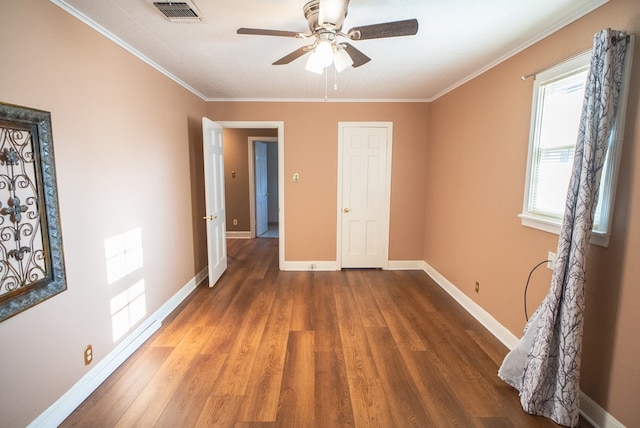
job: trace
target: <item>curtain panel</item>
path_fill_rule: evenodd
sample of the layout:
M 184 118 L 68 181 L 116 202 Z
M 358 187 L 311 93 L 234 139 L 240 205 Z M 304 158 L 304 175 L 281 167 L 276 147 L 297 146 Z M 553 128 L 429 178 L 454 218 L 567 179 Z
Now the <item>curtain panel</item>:
M 573 167 L 557 249 L 557 257 L 549 291 L 544 299 L 525 327 L 522 339 L 505 358 L 498 374 L 505 382 L 519 390 L 522 408 L 528 413 L 547 417 L 562 425 L 576 427 L 579 419 L 579 383 L 584 319 L 586 256 L 592 229 L 595 206 L 598 198 L 598 188 L 608 144 L 614 124 L 622 78 L 627 39 L 626 34 L 606 28 L 595 35 L 585 93 Z

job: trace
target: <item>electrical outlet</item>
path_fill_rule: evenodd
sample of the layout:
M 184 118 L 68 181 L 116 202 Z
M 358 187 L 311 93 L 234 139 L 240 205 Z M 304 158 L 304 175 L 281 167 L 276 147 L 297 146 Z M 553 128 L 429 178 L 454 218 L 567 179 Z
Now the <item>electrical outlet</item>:
M 475 292 L 478 293 L 479 293 L 480 285 L 478 281 L 476 281 L 475 284 Z
M 236 226 L 238 225 L 238 221 L 237 219 L 233 219 L 233 225 Z
M 548 252 L 547 263 L 547 268 L 551 269 L 552 270 L 554 269 L 556 258 L 557 257 L 556 253 L 552 252 Z
M 93 354 L 92 345 L 89 345 L 85 348 L 84 353 L 84 362 L 85 366 L 90 365 L 93 360 Z

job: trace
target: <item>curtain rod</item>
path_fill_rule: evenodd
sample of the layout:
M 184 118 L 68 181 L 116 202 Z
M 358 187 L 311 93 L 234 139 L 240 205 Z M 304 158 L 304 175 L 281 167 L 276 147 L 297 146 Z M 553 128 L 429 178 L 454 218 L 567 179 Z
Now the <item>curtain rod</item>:
M 534 72 L 521 76 L 521 80 L 525 81 L 530 77 L 535 76 L 553 67 L 563 64 L 572 60 L 586 53 L 591 51 L 593 49 L 589 49 L 574 55 L 566 59 L 562 60 L 544 68 L 538 70 Z M 619 35 L 612 38 L 612 41 L 614 45 L 619 41 L 625 38 L 628 43 L 630 39 L 630 35 L 626 35 L 625 33 L 620 33 Z

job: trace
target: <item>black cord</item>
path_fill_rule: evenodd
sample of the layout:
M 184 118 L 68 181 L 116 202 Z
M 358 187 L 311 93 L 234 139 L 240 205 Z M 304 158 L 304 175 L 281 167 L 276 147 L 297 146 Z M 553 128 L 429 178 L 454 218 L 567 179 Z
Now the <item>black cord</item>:
M 537 264 L 530 272 L 525 286 L 524 293 L 524 309 L 526 321 L 530 320 L 529 319 L 527 311 L 527 291 L 529 284 L 530 279 L 534 271 L 540 266 L 546 263 L 551 262 L 551 260 L 544 260 Z

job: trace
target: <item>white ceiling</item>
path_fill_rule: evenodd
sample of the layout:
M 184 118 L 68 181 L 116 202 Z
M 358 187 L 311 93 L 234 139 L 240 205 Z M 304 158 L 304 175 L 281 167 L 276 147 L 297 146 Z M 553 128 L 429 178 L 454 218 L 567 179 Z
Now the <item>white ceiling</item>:
M 342 31 L 358 26 L 414 18 L 419 20 L 419 32 L 414 36 L 355 41 L 350 42 L 373 60 L 359 68 L 350 68 L 337 75 L 337 90 L 334 89 L 333 67 L 326 77 L 305 71 L 306 55 L 287 65 L 273 66 L 272 62 L 310 42 L 303 39 L 235 34 L 238 27 L 244 27 L 309 32 L 302 10 L 305 0 L 193 0 L 204 19 L 198 23 L 170 22 L 152 5 L 152 0 L 51 0 L 206 100 L 322 100 L 327 96 L 329 100 L 395 100 L 428 101 L 436 98 L 603 4 L 603 0 L 351 0 Z

